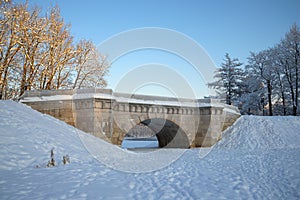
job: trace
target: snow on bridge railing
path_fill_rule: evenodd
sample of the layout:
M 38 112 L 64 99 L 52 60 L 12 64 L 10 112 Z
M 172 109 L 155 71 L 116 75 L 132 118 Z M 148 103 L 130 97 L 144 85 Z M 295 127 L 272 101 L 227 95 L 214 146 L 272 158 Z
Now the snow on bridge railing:
M 38 90 L 26 91 L 21 98 L 21 102 L 38 101 L 46 101 L 61 100 L 84 99 L 94 98 L 105 99 L 109 99 L 117 102 L 118 103 L 125 103 L 146 104 L 166 106 L 191 107 L 218 107 L 233 111 L 239 113 L 238 108 L 225 104 L 219 99 L 210 98 L 200 99 L 193 99 L 181 98 L 169 97 L 155 96 L 135 94 L 118 93 L 114 93 L 111 89 L 93 88 L 87 88 L 85 89 L 81 89 L 49 90 Z

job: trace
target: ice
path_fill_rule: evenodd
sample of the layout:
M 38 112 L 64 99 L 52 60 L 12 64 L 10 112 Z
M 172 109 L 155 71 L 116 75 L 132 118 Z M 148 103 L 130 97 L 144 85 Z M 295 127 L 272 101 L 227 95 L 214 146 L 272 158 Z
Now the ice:
M 156 137 L 148 138 L 144 138 L 138 139 L 130 137 L 125 137 L 122 143 L 121 147 L 126 149 L 135 148 L 157 148 L 159 146 L 158 141 Z

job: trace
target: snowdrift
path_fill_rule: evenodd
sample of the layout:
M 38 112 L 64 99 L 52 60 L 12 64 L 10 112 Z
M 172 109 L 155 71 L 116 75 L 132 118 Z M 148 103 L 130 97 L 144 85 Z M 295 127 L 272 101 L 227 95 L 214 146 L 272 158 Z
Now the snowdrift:
M 220 149 L 227 149 L 252 150 L 259 150 L 296 148 L 300 148 L 300 117 L 288 116 L 284 117 L 280 116 L 280 117 L 275 116 L 271 117 L 263 116 L 241 116 L 236 122 L 233 126 L 226 130 L 223 134 L 222 140 L 217 144 L 216 144 L 215 148 Z
M 167 150 L 163 149 L 145 154 L 140 154 L 127 151 L 83 132 L 65 123 L 50 116 L 38 112 L 23 104 L 10 101 L 0 101 L 0 143 L 1 147 L 0 152 L 0 169 L 18 169 L 28 167 L 40 166 L 43 167 L 50 159 L 50 152 L 53 147 L 57 163 L 62 165 L 62 157 L 68 154 L 71 158 L 72 162 L 89 162 L 89 160 L 95 158 L 102 163 L 112 168 L 124 171 L 131 171 L 133 165 L 138 172 L 150 171 L 153 169 L 163 168 L 179 158 L 185 151 L 181 149 L 171 149 Z M 287 148 L 300 148 L 300 117 L 272 117 L 242 116 L 237 122 L 224 133 L 221 141 L 215 145 L 213 149 L 218 149 L 259 150 Z M 157 165 L 155 160 L 164 160 Z
M 23 104 L 10 101 L 0 101 L 0 147 L 1 145 L 0 154 L 0 170 L 6 169 L 7 170 L 38 166 L 42 167 L 45 166 L 50 159 L 50 152 L 53 147 L 57 164 L 61 164 L 63 156 L 68 155 L 70 156 L 72 162 L 81 162 L 85 157 L 85 160 L 89 158 L 89 154 L 83 146 L 78 134 L 80 131 L 69 125 L 50 116 L 38 112 Z
M 0 143 L 1 147 L 0 152 L 0 170 L 3 169 L 9 170 L 30 167 L 45 167 L 50 159 L 50 152 L 53 147 L 55 156 L 58 165 L 62 165 L 63 156 L 68 155 L 73 163 L 80 163 L 84 165 L 92 160 L 111 168 L 119 171 L 139 173 L 152 171 L 163 168 L 178 159 L 185 151 L 185 149 L 162 149 L 144 154 L 139 153 L 135 153 L 111 144 L 89 134 L 83 132 L 53 117 L 38 112 L 23 104 L 10 101 L 0 101 Z
M 223 135 L 223 139 L 211 149 L 191 149 L 183 151 L 182 149 L 165 149 L 148 153 L 136 153 L 125 150 L 94 137 L 50 116 L 42 114 L 22 104 L 10 101 L 0 101 L 0 199 L 143 199 L 299 199 L 300 171 L 300 117 L 269 117 L 243 116 L 230 128 Z M 53 147 L 58 167 L 44 168 L 50 159 L 50 152 Z M 62 164 L 62 157 L 68 153 L 72 162 L 66 166 Z M 200 157 L 201 151 L 209 151 L 204 157 Z M 34 168 L 37 164 L 41 168 Z

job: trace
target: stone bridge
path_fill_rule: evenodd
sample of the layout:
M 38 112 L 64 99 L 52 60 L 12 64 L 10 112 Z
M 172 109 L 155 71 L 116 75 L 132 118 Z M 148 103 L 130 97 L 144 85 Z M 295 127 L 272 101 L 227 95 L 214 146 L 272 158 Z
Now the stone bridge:
M 108 89 L 81 89 L 79 90 L 34 91 L 27 91 L 20 101 L 43 113 L 51 115 L 86 132 L 96 136 L 114 144 L 120 145 L 125 136 L 140 137 L 150 137 L 156 135 L 160 147 L 175 147 L 184 148 L 206 146 L 210 146 L 214 144 L 221 138 L 223 130 L 234 123 L 236 119 L 240 116 L 238 108 L 224 104 L 215 99 L 199 99 L 195 100 L 141 95 L 133 95 L 118 93 L 113 93 L 113 91 Z

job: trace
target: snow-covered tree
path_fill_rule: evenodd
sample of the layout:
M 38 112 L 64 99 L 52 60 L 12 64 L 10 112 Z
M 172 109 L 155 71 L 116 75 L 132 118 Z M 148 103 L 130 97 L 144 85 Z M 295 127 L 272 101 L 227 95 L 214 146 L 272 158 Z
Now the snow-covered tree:
M 295 23 L 291 28 L 290 30 L 281 41 L 279 45 L 278 46 L 278 56 L 279 64 L 280 64 L 284 75 L 287 81 L 290 95 L 291 95 L 291 99 L 293 111 L 293 115 L 297 115 L 298 111 L 299 103 L 299 90 L 300 84 L 299 86 L 300 60 L 300 32 L 299 28 Z
M 237 58 L 231 58 L 228 53 L 226 53 L 224 61 L 221 65 L 221 67 L 216 70 L 214 78 L 217 79 L 216 81 L 208 84 L 208 85 L 216 90 L 220 97 L 224 96 L 226 99 L 226 103 L 230 105 L 233 104 L 238 104 L 239 98 L 241 97 L 243 80 L 242 82 L 243 74 L 243 69 L 239 67 L 242 65 Z
M 273 87 L 272 87 L 275 78 L 274 73 L 272 62 L 272 52 L 269 48 L 268 50 L 264 50 L 258 53 L 251 52 L 249 57 L 248 60 L 248 65 L 246 65 L 247 74 L 252 77 L 256 81 L 258 85 L 262 87 L 266 87 L 266 89 L 267 95 L 260 95 L 263 100 L 265 96 L 267 96 L 268 102 L 267 106 L 269 111 L 269 115 L 272 116 L 273 114 L 273 106 L 272 97 Z
M 252 75 L 246 67 L 245 72 L 245 77 L 243 78 L 244 88 L 243 93 L 241 99 L 241 112 L 244 114 L 258 114 L 263 113 L 265 104 L 265 95 L 266 91 L 262 83 L 257 80 L 257 77 Z
M 249 109 L 256 112 L 259 110 L 263 111 L 264 106 L 269 110 L 269 115 L 286 115 L 290 114 L 297 115 L 299 112 L 298 105 L 299 107 L 299 59 L 300 33 L 298 25 L 293 25 L 290 30 L 280 42 L 273 47 L 256 53 L 251 53 L 248 59 L 248 64 L 246 67 L 246 77 L 244 82 L 247 86 L 247 91 L 243 96 L 243 105 L 244 109 Z M 267 98 L 267 103 L 263 100 Z
M 275 77 L 273 81 L 274 101 L 275 99 L 274 108 L 274 114 L 277 115 L 287 115 L 288 113 L 288 104 L 289 94 L 287 88 L 288 88 L 286 76 L 285 76 L 283 68 L 279 59 L 280 51 L 278 45 L 274 47 L 269 50 L 272 55 L 271 63 L 273 67 L 272 69 L 274 74 L 273 76 Z

